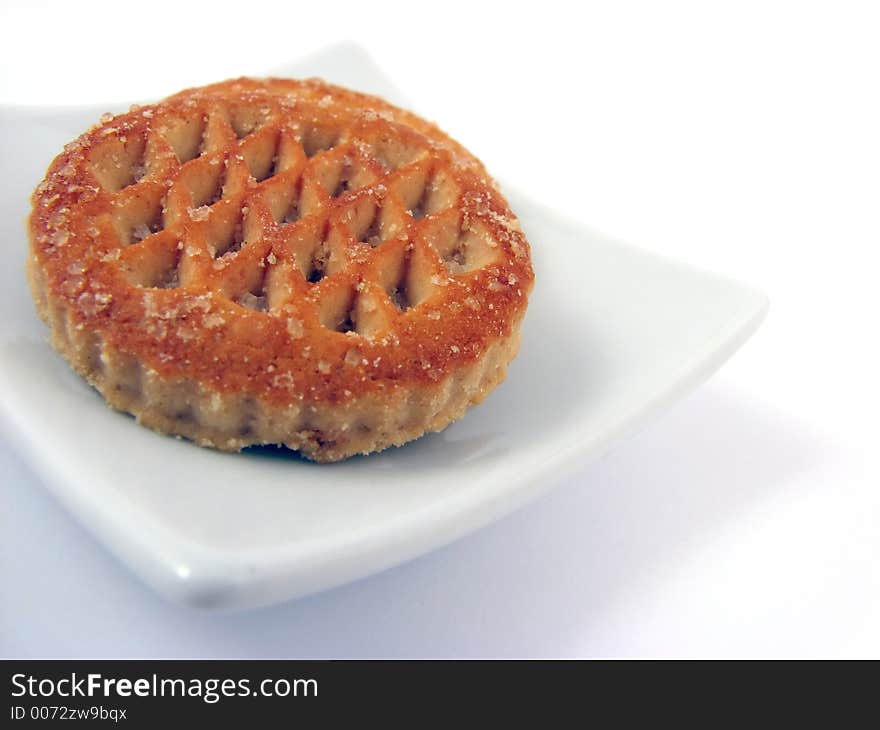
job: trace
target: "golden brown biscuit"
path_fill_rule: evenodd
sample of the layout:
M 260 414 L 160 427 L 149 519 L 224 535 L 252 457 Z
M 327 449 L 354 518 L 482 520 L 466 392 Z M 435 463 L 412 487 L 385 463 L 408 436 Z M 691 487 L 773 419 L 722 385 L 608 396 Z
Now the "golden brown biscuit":
M 227 451 L 255 444 L 283 444 L 314 460 L 331 461 L 400 444 L 447 426 L 499 384 L 518 348 L 520 327 L 533 281 L 528 244 L 513 213 L 480 162 L 433 125 L 386 102 L 316 80 L 239 79 L 179 93 L 162 102 L 105 119 L 64 148 L 33 195 L 28 274 L 38 310 L 51 329 L 53 346 L 116 408 L 134 414 L 145 426 Z

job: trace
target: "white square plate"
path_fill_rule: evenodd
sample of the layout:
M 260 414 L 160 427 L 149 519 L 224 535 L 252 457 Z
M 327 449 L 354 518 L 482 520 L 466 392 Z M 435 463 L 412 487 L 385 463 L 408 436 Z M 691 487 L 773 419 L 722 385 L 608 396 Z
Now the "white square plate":
M 6 175 L 0 176 L 0 225 L 6 265 L 0 272 L 7 312 L 0 322 L 0 392 L 6 432 L 56 496 L 115 554 L 158 591 L 172 599 L 204 608 L 242 609 L 293 598 L 362 577 L 417 556 L 489 523 L 551 487 L 567 470 L 606 451 L 617 440 L 712 374 L 758 326 L 767 308 L 765 295 L 732 281 L 611 241 L 508 190 L 508 196 L 532 244 L 537 283 L 524 327 L 522 349 L 505 382 L 488 400 L 446 431 L 400 448 L 334 465 L 314 465 L 279 451 L 260 449 L 230 456 L 155 434 L 112 410 L 47 345 L 45 328 L 36 317 L 23 275 L 26 242 L 23 224 L 30 194 L 52 157 L 105 110 L 0 109 L 0 147 Z M 317 75 L 402 102 L 391 84 L 359 48 L 343 45 L 287 70 L 294 75 Z

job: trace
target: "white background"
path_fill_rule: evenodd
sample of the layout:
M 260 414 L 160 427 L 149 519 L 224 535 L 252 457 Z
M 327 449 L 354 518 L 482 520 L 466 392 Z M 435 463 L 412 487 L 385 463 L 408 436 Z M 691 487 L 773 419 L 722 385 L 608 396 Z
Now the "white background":
M 880 656 L 880 465 L 878 459 L 880 264 L 880 23 L 869 2 L 641 3 L 502 3 L 187 3 L 152 2 L 149 8 L 121 3 L 4 3 L 0 12 L 0 104 L 70 104 L 158 98 L 186 86 L 243 74 L 258 74 L 337 41 L 353 39 L 366 48 L 422 114 L 435 120 L 479 155 L 495 175 L 571 216 L 624 240 L 758 285 L 770 293 L 772 311 L 762 329 L 711 381 L 602 460 L 584 468 L 540 501 L 462 541 L 384 574 L 301 601 L 240 615 L 209 615 L 167 604 L 138 582 L 57 506 L 11 450 L 0 443 L 0 656 Z

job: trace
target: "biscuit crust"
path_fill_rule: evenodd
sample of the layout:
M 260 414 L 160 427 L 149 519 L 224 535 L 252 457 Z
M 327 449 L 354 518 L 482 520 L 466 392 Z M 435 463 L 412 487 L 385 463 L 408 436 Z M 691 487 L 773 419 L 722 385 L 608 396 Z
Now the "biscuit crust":
M 519 346 L 519 330 L 534 279 L 527 240 L 509 206 L 479 161 L 433 125 L 386 102 L 316 80 L 238 79 L 178 93 L 162 102 L 105 119 L 64 148 L 33 195 L 27 272 L 38 311 L 50 329 L 53 346 L 116 408 L 134 414 L 145 426 L 227 451 L 256 444 L 283 444 L 316 461 L 334 461 L 400 444 L 445 427 L 499 385 Z

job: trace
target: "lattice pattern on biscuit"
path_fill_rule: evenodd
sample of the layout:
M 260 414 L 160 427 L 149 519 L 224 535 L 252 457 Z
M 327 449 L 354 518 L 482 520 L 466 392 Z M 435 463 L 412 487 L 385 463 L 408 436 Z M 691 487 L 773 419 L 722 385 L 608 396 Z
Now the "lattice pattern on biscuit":
M 112 225 L 120 250 L 117 262 L 133 286 L 150 288 L 209 290 L 255 312 L 278 313 L 295 302 L 300 311 L 305 307 L 326 330 L 372 337 L 393 328 L 394 320 L 427 300 L 435 289 L 496 261 L 500 252 L 489 231 L 477 222 L 465 220 L 459 203 L 462 192 L 445 157 L 420 136 L 393 138 L 359 119 L 293 122 L 271 105 L 213 103 L 205 113 L 192 118 L 166 111 L 141 135 L 109 135 L 91 150 L 88 165 L 100 185 L 113 199 Z

